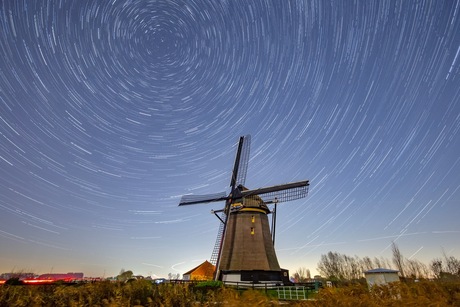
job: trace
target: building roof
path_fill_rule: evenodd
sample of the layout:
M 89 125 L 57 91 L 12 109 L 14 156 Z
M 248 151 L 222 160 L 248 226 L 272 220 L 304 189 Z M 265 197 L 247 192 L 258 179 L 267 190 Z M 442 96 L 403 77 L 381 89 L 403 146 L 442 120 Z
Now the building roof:
M 183 274 L 183 275 L 187 275 L 190 274 L 195 271 L 199 268 L 206 265 L 207 266 L 215 267 L 214 266 L 214 265 L 210 263 L 210 262 L 206 260 L 206 261 L 202 263 L 196 267 L 190 270 Z
M 371 274 L 392 273 L 397 273 L 400 271 L 396 270 L 381 268 L 377 268 L 375 269 L 369 270 L 363 273 L 367 274 Z

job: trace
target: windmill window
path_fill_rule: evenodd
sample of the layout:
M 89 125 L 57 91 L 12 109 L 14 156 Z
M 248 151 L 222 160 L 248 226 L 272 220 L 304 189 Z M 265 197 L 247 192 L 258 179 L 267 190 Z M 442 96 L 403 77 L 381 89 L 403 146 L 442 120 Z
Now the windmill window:
M 254 214 L 251 218 L 252 223 L 256 222 L 255 221 L 255 219 Z
M 254 227 L 251 227 L 251 235 L 254 235 Z

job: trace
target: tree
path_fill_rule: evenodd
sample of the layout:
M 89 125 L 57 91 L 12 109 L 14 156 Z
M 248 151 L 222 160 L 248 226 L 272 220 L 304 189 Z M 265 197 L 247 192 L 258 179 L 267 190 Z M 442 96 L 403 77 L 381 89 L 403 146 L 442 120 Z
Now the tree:
M 311 279 L 311 275 L 310 270 L 303 267 L 301 267 L 294 273 L 293 278 L 296 283 L 301 283 L 309 281 Z
M 180 274 L 178 273 L 176 274 L 172 273 L 168 273 L 168 279 L 172 280 L 176 280 L 180 279 Z
M 404 278 L 405 277 L 404 272 L 404 258 L 398 247 L 394 241 L 392 243 L 393 262 L 399 271 L 402 278 L 403 277 Z
M 361 269 L 363 272 L 366 271 L 371 270 L 375 268 L 371 258 L 367 256 L 366 256 L 360 261 Z
M 321 275 L 325 276 L 327 278 L 334 280 L 340 280 L 345 279 L 342 272 L 343 264 L 342 260 L 343 258 L 341 254 L 337 252 L 333 252 L 329 251 L 326 255 L 321 255 L 321 259 L 319 263 L 317 268 Z
M 443 250 L 443 254 L 445 261 L 445 265 L 443 268 L 443 272 L 445 272 L 454 275 L 460 276 L 460 260 L 459 260 L 452 256 L 447 256 L 446 252 L 444 251 Z
M 430 268 L 435 278 L 443 278 L 460 277 L 460 260 L 459 260 L 453 256 L 448 256 L 443 250 L 443 258 L 445 259 L 437 258 L 433 259 L 430 264 Z
M 428 275 L 428 270 L 425 264 L 424 264 L 418 260 L 414 259 L 407 259 L 406 262 L 406 276 L 410 277 L 414 279 L 419 279 L 426 278 Z
M 353 257 L 351 256 L 343 255 L 337 252 L 328 252 L 328 254 L 321 256 L 321 260 L 318 264 L 318 270 L 320 274 L 331 280 L 349 280 L 358 279 L 362 277 L 363 269 L 363 264 L 368 261 L 372 262 L 368 256 L 366 260 L 360 260 L 358 256 Z M 367 265 L 371 267 L 368 263 Z
M 436 258 L 431 261 L 430 266 L 431 269 L 435 278 L 439 279 L 441 277 L 442 269 L 442 261 L 440 258 Z
M 376 268 L 381 268 L 385 266 L 382 264 L 380 259 L 376 257 L 374 257 L 374 263 Z
M 126 271 L 123 269 L 121 269 L 120 273 L 116 278 L 118 281 L 125 282 L 132 278 L 133 276 L 133 272 L 130 270 Z
M 348 256 L 343 254 L 342 258 L 343 258 L 342 262 L 343 264 L 342 273 L 345 279 L 351 280 L 355 279 L 359 279 L 362 275 L 362 271 L 359 264 L 360 262 L 359 258 L 357 256 L 353 257 Z

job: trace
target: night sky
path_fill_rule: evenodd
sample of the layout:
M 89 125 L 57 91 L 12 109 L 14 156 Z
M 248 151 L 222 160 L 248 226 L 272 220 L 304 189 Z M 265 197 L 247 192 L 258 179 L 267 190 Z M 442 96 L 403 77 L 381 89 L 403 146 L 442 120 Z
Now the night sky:
M 223 208 L 221 203 L 177 207 L 182 194 L 204 194 L 228 190 L 239 135 L 251 134 L 252 144 L 246 186 L 254 188 L 307 179 L 311 184 L 308 197 L 278 205 L 276 248 L 281 266 L 292 271 L 304 266 L 314 273 L 321 255 L 333 250 L 348 255 L 391 258 L 391 243 L 395 240 L 404 256 L 427 263 L 444 253 L 460 257 L 460 1 L 331 1 L 239 0 L 217 1 L 65 0 L 61 1 L 3 0 L 0 7 L 0 272 L 27 271 L 38 273 L 84 272 L 86 276 L 115 276 L 123 269 L 139 274 L 167 277 L 168 273 L 184 273 L 210 257 L 220 221 L 209 211 Z

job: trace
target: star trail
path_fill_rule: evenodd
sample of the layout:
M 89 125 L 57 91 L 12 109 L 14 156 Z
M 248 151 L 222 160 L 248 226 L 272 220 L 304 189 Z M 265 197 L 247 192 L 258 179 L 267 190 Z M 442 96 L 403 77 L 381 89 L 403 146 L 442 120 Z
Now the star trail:
M 110 1 L 4 0 L 0 7 L 0 271 L 25 270 L 39 273 L 80 271 L 93 276 L 115 276 L 123 268 L 139 274 L 166 277 L 168 273 L 184 273 L 210 257 L 220 222 L 209 211 L 222 208 L 219 204 L 177 207 L 181 194 L 206 194 L 227 189 L 239 135 L 252 134 L 252 149 L 246 185 L 253 188 L 306 179 L 311 182 L 309 197 L 278 206 L 276 249 L 281 266 L 292 270 L 305 266 L 314 272 L 321 255 L 331 251 L 361 256 L 391 258 L 391 242 L 396 241 L 405 257 L 412 255 L 426 263 L 444 252 L 460 257 L 460 1 L 288 1 L 114 0 Z

